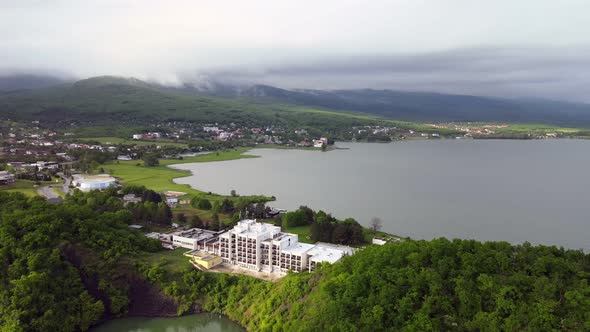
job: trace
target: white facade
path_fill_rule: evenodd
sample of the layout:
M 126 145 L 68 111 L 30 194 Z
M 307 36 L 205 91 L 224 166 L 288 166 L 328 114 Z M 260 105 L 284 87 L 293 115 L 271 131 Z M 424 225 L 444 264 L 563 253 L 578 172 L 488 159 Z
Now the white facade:
M 219 235 L 219 253 L 225 263 L 233 264 L 251 270 L 268 272 L 311 271 L 317 263 L 326 262 L 334 263 L 347 254 L 352 254 L 352 248 L 345 246 L 339 246 L 320 243 L 314 245 L 298 242 L 298 234 L 282 233 L 280 227 L 264 223 L 258 223 L 254 220 L 241 220 L 233 229 Z
M 314 247 L 307 252 L 309 264 L 308 266 L 309 272 L 315 269 L 316 264 L 320 263 L 327 262 L 332 264 L 338 261 L 343 257 L 347 255 L 352 255 L 353 251 L 351 247 L 341 245 L 337 245 L 325 243 L 316 243 Z
M 384 239 L 375 237 L 375 238 L 372 239 L 372 244 L 381 245 L 383 245 L 387 243 L 388 242 Z
M 328 145 L 328 139 L 324 137 L 323 137 L 317 140 L 313 140 L 313 146 L 316 148 L 321 148 Z
M 12 174 L 6 171 L 0 171 L 0 184 L 7 184 L 15 182 L 15 176 Z
M 90 176 L 78 175 L 73 175 L 74 179 L 71 183 L 80 190 L 85 192 L 93 190 L 102 190 L 112 186 L 116 186 L 116 178 L 112 177 L 107 174 L 96 175 Z
M 217 232 L 195 228 L 189 230 L 172 233 L 167 236 L 171 236 L 172 244 L 176 247 L 181 247 L 193 250 L 197 249 L 201 250 L 205 250 L 211 253 L 217 253 L 217 246 L 218 248 L 217 239 Z

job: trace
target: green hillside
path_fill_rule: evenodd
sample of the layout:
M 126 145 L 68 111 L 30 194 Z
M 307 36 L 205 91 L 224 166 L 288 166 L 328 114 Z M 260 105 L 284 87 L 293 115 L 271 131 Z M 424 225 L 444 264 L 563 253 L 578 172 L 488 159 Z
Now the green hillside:
M 193 310 L 224 314 L 251 331 L 588 331 L 590 327 L 590 256 L 579 250 L 566 250 L 562 248 L 467 240 L 406 241 L 366 247 L 334 264 L 322 264 L 312 273 L 291 273 L 274 283 L 239 275 L 202 272 L 191 267 L 181 255 L 184 250 L 164 251 L 157 241 L 129 228 L 134 215 L 113 196 L 115 191 L 83 193 L 78 191 L 62 204 L 51 205 L 39 198 L 29 198 L 21 194 L 0 192 L 0 294 L 0 331 L 83 331 L 100 321 L 117 317 L 155 315 L 172 316 Z
M 0 93 L 0 116 L 6 116 L 19 120 L 37 120 L 52 124 L 75 121 L 83 125 L 91 125 L 114 124 L 118 126 L 130 127 L 155 121 L 193 121 L 199 123 L 234 123 L 254 126 L 274 124 L 288 127 L 307 126 L 325 130 L 347 127 L 357 124 L 377 122 L 377 118 L 372 116 L 327 111 L 315 108 L 289 105 L 251 98 L 221 98 L 174 91 L 146 83 L 136 79 L 128 79 L 108 76 L 86 79 L 75 83 L 34 90 Z

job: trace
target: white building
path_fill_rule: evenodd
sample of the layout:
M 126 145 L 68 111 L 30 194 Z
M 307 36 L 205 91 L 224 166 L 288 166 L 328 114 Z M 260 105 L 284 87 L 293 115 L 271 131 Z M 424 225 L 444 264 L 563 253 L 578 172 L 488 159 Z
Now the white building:
M 6 171 L 0 171 L 0 185 L 10 184 L 11 183 L 15 182 L 15 176 L 12 174 Z
M 306 254 L 308 257 L 308 267 L 309 271 L 313 271 L 317 263 L 327 262 L 332 264 L 338 261 L 346 255 L 352 255 L 353 251 L 351 247 L 341 245 L 337 245 L 325 243 L 316 243 Z
M 313 140 L 313 146 L 316 148 L 321 148 L 328 145 L 328 139 L 324 137 L 323 137 L 317 140 Z
M 237 265 L 250 270 L 269 272 L 280 272 L 313 270 L 317 263 L 325 262 L 334 263 L 344 256 L 354 253 L 351 247 L 339 246 L 321 243 L 313 245 L 299 242 L 297 234 L 285 233 L 281 231 L 280 227 L 264 223 L 259 223 L 254 220 L 242 220 L 232 229 L 219 236 L 219 253 L 224 263 Z
M 218 253 L 218 232 L 194 228 L 192 229 L 168 234 L 168 237 L 163 240 L 171 240 L 173 245 L 176 247 L 181 247 L 193 250 L 197 249 L 206 251 L 212 253 Z
M 85 192 L 93 190 L 102 190 L 112 186 L 116 186 L 116 179 L 107 174 L 93 175 L 83 175 L 77 174 L 73 176 L 72 185 Z
M 141 140 L 143 138 L 143 134 L 133 134 L 133 139 L 137 140 Z

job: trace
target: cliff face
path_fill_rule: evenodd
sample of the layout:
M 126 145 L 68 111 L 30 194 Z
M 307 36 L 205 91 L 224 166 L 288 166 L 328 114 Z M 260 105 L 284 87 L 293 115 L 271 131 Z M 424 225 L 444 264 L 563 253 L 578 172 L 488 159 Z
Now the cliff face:
M 120 290 L 129 300 L 124 316 L 161 317 L 168 317 L 177 316 L 178 304 L 172 297 L 165 295 L 159 287 L 148 282 L 125 260 L 121 260 L 114 268 L 108 268 L 94 252 L 84 247 L 68 244 L 61 248 L 62 256 L 77 269 L 84 285 L 89 294 L 104 304 L 105 310 L 101 318 L 100 323 L 117 317 L 111 311 L 112 305 L 111 301 L 104 286 L 105 282 L 114 289 Z M 102 279 L 103 287 L 99 287 Z
M 132 316 L 156 317 L 169 316 L 177 316 L 178 306 L 177 302 L 172 298 L 164 294 L 159 287 L 151 284 L 136 274 L 127 275 L 127 280 L 129 284 L 129 296 L 130 300 L 127 315 Z

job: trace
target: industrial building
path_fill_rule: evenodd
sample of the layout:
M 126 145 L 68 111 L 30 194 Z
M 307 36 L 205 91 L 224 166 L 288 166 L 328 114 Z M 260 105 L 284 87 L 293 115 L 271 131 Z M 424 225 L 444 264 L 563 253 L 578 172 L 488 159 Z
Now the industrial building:
M 72 185 L 84 192 L 95 190 L 103 190 L 109 187 L 116 185 L 116 179 L 107 174 L 93 175 L 86 175 L 74 174 L 73 177 Z

